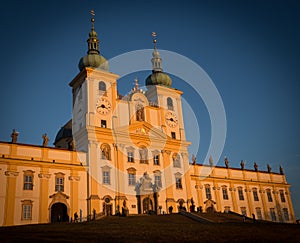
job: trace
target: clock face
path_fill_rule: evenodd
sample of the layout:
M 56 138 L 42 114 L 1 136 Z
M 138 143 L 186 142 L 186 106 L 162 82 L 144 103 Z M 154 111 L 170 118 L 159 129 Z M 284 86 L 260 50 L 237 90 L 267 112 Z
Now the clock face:
M 111 105 L 108 100 L 107 100 L 103 98 L 102 98 L 98 100 L 96 106 L 97 111 L 101 114 L 104 115 L 105 115 L 109 113 L 111 109 Z
M 173 112 L 167 112 L 165 116 L 166 122 L 168 126 L 172 127 L 176 127 L 178 123 L 178 120 L 176 116 Z

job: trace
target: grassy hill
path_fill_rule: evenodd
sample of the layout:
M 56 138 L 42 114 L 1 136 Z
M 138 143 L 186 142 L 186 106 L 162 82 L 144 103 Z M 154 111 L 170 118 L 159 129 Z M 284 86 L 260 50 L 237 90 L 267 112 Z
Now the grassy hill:
M 278 224 L 272 223 L 268 224 L 252 223 L 224 223 L 210 224 L 200 223 L 178 214 L 164 215 L 157 216 L 153 215 L 121 217 L 113 216 L 104 218 L 96 221 L 80 223 L 66 223 L 4 227 L 0 227 L 0 242 L 88 242 L 117 242 L 184 242 L 188 241 L 239 242 L 300 242 L 300 225 Z

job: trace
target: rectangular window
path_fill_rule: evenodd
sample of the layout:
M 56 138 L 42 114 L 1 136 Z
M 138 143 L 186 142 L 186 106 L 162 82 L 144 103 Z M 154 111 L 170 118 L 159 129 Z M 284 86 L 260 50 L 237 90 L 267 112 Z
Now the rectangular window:
M 207 186 L 205 187 L 206 197 L 207 199 L 211 199 L 211 190 L 209 186 Z
M 253 189 L 253 193 L 254 201 L 259 201 L 257 190 L 258 189 Z
M 154 180 L 155 178 L 155 184 L 159 187 L 161 188 L 162 187 L 161 176 L 162 175 L 155 175 Z
M 239 200 L 243 201 L 244 199 L 243 189 L 242 188 L 238 188 L 238 190 Z
M 31 218 L 31 209 L 32 211 L 31 205 L 27 204 L 23 204 L 22 207 L 23 205 L 23 212 L 22 219 L 25 220 L 30 220 Z
M 176 177 L 176 189 L 182 189 L 182 181 L 180 177 Z
M 110 172 L 108 171 L 103 171 L 103 184 L 110 184 Z
M 284 219 L 285 221 L 289 221 L 289 216 L 288 209 L 287 208 L 283 208 L 283 213 Z
M 271 190 L 266 190 L 267 194 L 268 202 L 272 202 L 273 201 L 272 198 Z
M 226 187 L 224 187 L 222 188 L 223 198 L 224 200 L 228 200 L 229 199 L 228 196 L 228 192 Z
M 102 128 L 106 128 L 107 127 L 107 123 L 106 120 L 101 120 L 101 126 Z
M 55 191 L 59 191 L 64 192 L 64 178 L 62 177 L 56 177 L 56 180 Z
M 275 209 L 274 208 L 270 208 L 270 216 L 272 221 L 276 221 L 276 216 Z
M 24 185 L 23 189 L 26 190 L 33 190 L 33 176 L 31 175 L 24 175 Z
M 159 165 L 159 155 L 154 155 L 153 159 L 154 163 L 154 165 Z
M 262 217 L 261 208 L 257 207 L 259 208 L 256 208 L 256 212 L 258 220 L 262 220 Z
M 128 176 L 128 185 L 130 186 L 134 186 L 136 182 L 136 175 L 132 173 L 129 173 Z
M 176 133 L 175 132 L 171 132 L 171 137 L 172 139 L 176 139 Z
M 128 151 L 130 152 L 127 152 L 128 162 L 134 162 L 134 153 L 132 151 Z
M 281 202 L 286 202 L 284 194 L 284 191 L 282 190 L 280 190 L 280 194 Z
M 245 216 L 247 215 L 246 207 L 241 207 L 241 214 Z

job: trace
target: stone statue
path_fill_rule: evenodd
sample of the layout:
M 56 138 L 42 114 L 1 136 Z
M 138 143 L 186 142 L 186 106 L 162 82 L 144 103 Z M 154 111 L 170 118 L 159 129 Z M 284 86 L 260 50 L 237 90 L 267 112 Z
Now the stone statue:
M 136 120 L 139 121 L 144 121 L 144 107 L 142 105 L 138 105 L 137 107 L 136 116 Z
M 256 162 L 254 162 L 254 169 L 257 173 L 258 169 L 258 166 Z
M 195 165 L 196 163 L 196 158 L 193 153 L 192 158 L 192 164 Z
M 68 144 L 68 149 L 74 151 L 76 150 L 75 145 L 74 139 L 72 139 Z
M 279 171 L 280 169 L 280 174 L 283 175 L 284 174 L 283 169 L 283 168 L 280 164 Z
M 104 160 L 105 159 L 110 160 L 110 154 L 109 147 L 107 146 L 103 146 L 102 151 L 102 155 Z
M 267 165 L 267 169 L 270 174 L 271 171 L 271 167 L 268 163 Z
M 214 165 L 212 156 L 210 156 L 209 161 L 210 166 L 213 166 Z
M 229 162 L 227 157 L 225 157 L 225 164 L 226 168 L 229 168 Z
M 244 170 L 244 168 L 245 164 L 243 160 L 241 160 L 240 166 L 241 164 L 241 169 Z
M 122 212 L 122 216 L 128 216 L 129 212 L 128 208 L 126 204 L 126 200 L 123 201 Z
M 49 139 L 46 133 L 42 135 L 43 141 L 43 146 L 42 144 L 43 147 L 47 147 L 49 140 Z
M 140 160 L 144 160 L 143 161 L 147 160 L 147 152 L 146 148 L 143 148 L 139 150 L 140 156 Z
M 145 173 L 144 171 L 143 177 L 140 179 L 141 187 L 142 190 L 147 190 L 151 189 L 152 191 L 152 186 L 151 179 L 146 171 Z
M 16 143 L 17 141 L 17 139 L 19 134 L 14 128 L 11 135 L 12 140 L 11 141 L 12 143 Z

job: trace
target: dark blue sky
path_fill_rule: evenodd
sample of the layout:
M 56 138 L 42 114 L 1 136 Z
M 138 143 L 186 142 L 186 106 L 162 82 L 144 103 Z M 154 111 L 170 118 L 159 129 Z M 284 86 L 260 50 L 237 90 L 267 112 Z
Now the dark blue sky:
M 173 2 L 148 1 L 10 1 L 2 5 L 0 20 L 1 30 L 1 78 L 0 101 L 1 121 L 0 140 L 9 141 L 12 127 L 20 132 L 19 141 L 25 143 L 42 144 L 41 134 L 47 132 L 52 143 L 58 130 L 72 115 L 71 90 L 68 84 L 78 72 L 77 64 L 81 56 L 85 55 L 87 48 L 86 41 L 90 27 L 89 10 L 93 8 L 96 13 L 96 28 L 100 41 L 101 53 L 108 59 L 128 51 L 152 48 L 151 31 L 158 32 L 158 48 L 176 52 L 189 58 L 201 66 L 213 80 L 223 100 L 227 119 L 227 133 L 226 142 L 222 158 L 228 156 L 231 166 L 238 167 L 241 159 L 246 160 L 246 168 L 253 168 L 253 161 L 257 162 L 261 169 L 265 169 L 268 162 L 275 172 L 281 163 L 287 175 L 288 182 L 292 184 L 291 191 L 297 218 L 300 218 L 300 183 L 298 178 L 300 154 L 300 100 L 299 67 L 300 19 L 299 15 L 300 7 L 297 1 L 185 1 L 179 4 Z M 195 98 L 195 91 L 175 78 L 173 86 L 184 91 L 184 98 L 190 103 L 196 114 L 200 124 L 201 140 L 199 151 L 194 150 L 190 152 L 197 154 L 198 162 L 203 162 L 210 140 L 210 123 L 208 113 L 202 101 Z M 119 89 L 124 93 L 132 87 L 133 77 L 125 77 L 119 81 Z M 135 74 L 142 82 L 147 76 L 146 72 Z M 218 163 L 223 166 L 223 160 Z M 151 65 L 149 56 L 149 70 Z

